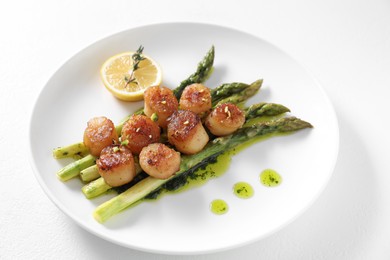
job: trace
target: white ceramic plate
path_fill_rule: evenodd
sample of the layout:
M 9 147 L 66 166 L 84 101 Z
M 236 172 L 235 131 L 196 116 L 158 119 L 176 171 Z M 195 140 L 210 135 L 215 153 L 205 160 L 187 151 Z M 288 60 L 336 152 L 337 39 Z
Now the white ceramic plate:
M 289 223 L 311 205 L 326 185 L 332 173 L 338 150 L 338 127 L 334 111 L 328 99 L 319 85 L 307 71 L 288 55 L 268 42 L 249 34 L 220 26 L 186 23 L 171 23 L 146 26 L 125 31 L 99 41 L 86 48 L 67 61 L 50 79 L 40 94 L 31 117 L 30 139 L 32 163 L 37 179 L 47 194 L 59 208 L 83 228 L 109 241 L 131 248 L 152 252 L 172 254 L 194 254 L 217 251 L 240 246 L 265 237 Z M 112 218 L 102 226 L 91 217 L 95 207 L 110 197 L 105 196 L 92 200 L 86 200 L 81 192 L 82 182 L 77 178 L 65 183 L 58 180 L 55 173 L 70 160 L 56 160 L 52 158 L 52 148 L 81 141 L 86 122 L 92 117 L 104 115 L 117 122 L 143 104 L 117 101 L 104 87 L 99 77 L 100 66 L 108 57 L 121 52 L 137 49 L 140 44 L 145 47 L 144 52 L 160 63 L 164 73 L 163 84 L 173 88 L 194 71 L 198 63 L 212 44 L 216 48 L 215 71 L 206 84 L 211 88 L 223 83 L 237 81 L 250 83 L 260 78 L 264 79 L 262 91 L 248 103 L 264 101 L 280 103 L 289 107 L 294 115 L 312 123 L 315 128 L 287 136 L 274 138 L 250 147 L 234 157 L 229 170 L 221 177 L 210 181 L 201 187 L 177 194 L 165 196 L 156 202 L 145 202 Z M 259 173 L 266 168 L 272 168 L 283 176 L 283 184 L 276 188 L 267 188 L 259 183 Z M 252 198 L 245 200 L 239 199 L 232 194 L 232 185 L 239 181 L 246 181 L 253 186 L 255 193 Z M 231 207 L 227 214 L 219 216 L 210 212 L 209 203 L 216 198 L 224 199 Z

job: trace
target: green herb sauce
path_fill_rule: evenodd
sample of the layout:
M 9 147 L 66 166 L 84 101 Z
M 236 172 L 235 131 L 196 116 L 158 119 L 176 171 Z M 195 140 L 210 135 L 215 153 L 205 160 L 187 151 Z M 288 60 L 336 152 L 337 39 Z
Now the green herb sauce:
M 243 199 L 247 199 L 253 196 L 254 192 L 253 188 L 252 187 L 249 183 L 243 182 L 237 182 L 233 187 L 233 191 L 236 196 Z
M 201 186 L 211 179 L 219 177 L 223 175 L 228 169 L 231 162 L 232 152 L 225 152 L 217 157 L 216 161 L 210 163 L 204 167 L 200 168 L 186 178 L 184 185 L 175 190 L 169 191 L 170 192 L 181 192 L 193 188 Z
M 210 203 L 210 210 L 215 214 L 220 215 L 225 214 L 228 210 L 229 208 L 227 204 L 224 200 L 218 199 L 214 200 Z
M 289 134 L 281 133 L 283 134 L 277 133 L 273 134 L 266 134 L 266 135 L 251 139 L 250 141 L 245 142 L 237 147 L 231 150 L 225 152 L 219 155 L 215 158 L 208 161 L 205 164 L 189 174 L 178 177 L 167 183 L 161 188 L 153 192 L 144 198 L 150 200 L 154 200 L 158 199 L 162 197 L 166 194 L 172 194 L 181 192 L 204 185 L 208 181 L 215 178 L 222 176 L 226 172 L 230 165 L 232 156 L 236 155 L 243 150 L 255 144 L 268 139 L 275 136 L 284 136 Z M 264 118 L 261 120 L 255 120 L 260 121 L 264 120 Z M 269 117 L 268 120 L 272 117 Z M 252 121 L 249 123 L 253 123 Z
M 282 177 L 275 171 L 271 169 L 266 169 L 262 171 L 260 175 L 260 182 L 264 185 L 270 187 L 274 187 L 280 185 L 282 181 Z

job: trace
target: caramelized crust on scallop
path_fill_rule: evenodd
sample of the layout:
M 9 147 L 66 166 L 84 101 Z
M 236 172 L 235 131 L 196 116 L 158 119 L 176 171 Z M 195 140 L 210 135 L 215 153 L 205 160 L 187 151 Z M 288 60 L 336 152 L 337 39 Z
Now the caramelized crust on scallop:
M 174 111 L 178 110 L 178 102 L 176 98 L 171 89 L 165 87 L 161 87 L 157 86 L 155 87 L 151 87 L 147 89 L 144 93 L 144 112 L 149 118 L 155 113 L 158 117 L 158 123 L 160 127 L 164 128 L 168 125 L 167 119 Z
M 168 125 L 167 130 L 168 141 L 176 147 L 176 149 L 183 153 L 188 154 L 193 154 L 199 152 L 208 142 L 209 138 L 204 128 L 198 115 L 191 111 L 187 110 L 179 110 L 174 112 L 168 120 L 169 121 Z
M 211 94 L 210 89 L 205 86 L 202 84 L 195 83 L 188 86 L 184 89 L 179 102 L 180 108 L 180 109 L 185 110 L 189 110 L 199 115 L 206 112 L 210 110 L 212 105 L 211 100 Z
M 113 187 L 119 186 L 127 183 L 131 181 L 135 176 L 136 170 L 134 162 L 134 158 L 131 152 L 127 147 L 120 145 L 112 145 L 103 149 L 98 160 L 96 162 L 98 169 L 99 173 L 104 179 L 107 184 Z
M 139 156 L 139 160 L 141 168 L 147 173 L 151 176 L 160 179 L 166 179 L 170 177 L 180 169 L 180 153 L 176 151 L 161 143 L 153 143 L 143 148 Z
M 121 134 L 121 139 L 122 143 L 127 140 L 127 146 L 134 154 L 138 154 L 141 152 L 142 148 L 152 143 L 157 143 L 160 139 L 160 130 L 159 126 L 148 117 L 143 115 L 133 115 L 123 126 Z
M 238 129 L 244 124 L 245 120 L 245 115 L 239 107 L 234 104 L 229 103 L 219 104 L 216 108 L 215 107 L 212 111 L 207 117 L 205 121 L 205 124 L 212 134 L 219 136 L 227 135 L 232 133 Z
M 181 141 L 185 140 L 192 137 L 190 136 L 194 134 L 192 130 L 201 122 L 200 118 L 194 113 L 190 111 L 186 110 L 179 110 L 175 112 L 174 112 L 169 119 L 168 130 L 168 136 L 176 140 Z
M 105 117 L 96 117 L 88 120 L 87 126 L 85 130 L 83 139 L 84 143 L 89 149 L 91 154 L 98 157 L 103 148 L 112 144 L 118 142 L 118 136 L 116 132 L 115 127 L 112 121 Z

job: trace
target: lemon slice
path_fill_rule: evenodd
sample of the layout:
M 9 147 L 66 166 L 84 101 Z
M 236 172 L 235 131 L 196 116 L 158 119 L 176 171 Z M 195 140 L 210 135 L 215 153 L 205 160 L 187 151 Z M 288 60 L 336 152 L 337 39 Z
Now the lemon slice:
M 100 73 L 105 86 L 116 98 L 126 101 L 137 101 L 142 100 L 144 91 L 149 87 L 161 85 L 162 80 L 162 74 L 160 66 L 148 56 L 142 54 L 143 60 L 140 61 L 137 69 L 133 71 L 133 61 L 132 57 L 136 52 L 125 52 L 113 56 L 106 60 L 102 66 Z

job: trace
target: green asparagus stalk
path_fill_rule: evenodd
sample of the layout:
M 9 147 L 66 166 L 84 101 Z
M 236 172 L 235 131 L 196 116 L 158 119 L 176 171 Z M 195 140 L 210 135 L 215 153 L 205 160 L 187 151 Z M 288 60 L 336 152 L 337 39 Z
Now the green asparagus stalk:
M 251 84 L 241 83 L 242 82 L 225 83 L 213 89 L 211 89 L 212 105 L 213 106 L 214 106 L 220 102 L 218 101 L 220 101 L 233 95 L 234 94 L 240 94 L 240 93 L 254 84 L 262 84 L 262 80 L 259 80 Z
M 80 171 L 81 171 L 94 164 L 95 164 L 96 157 L 92 155 L 88 155 L 80 159 L 69 164 L 57 172 L 57 175 L 60 180 L 65 181 L 66 181 L 79 175 Z
M 224 137 L 216 138 L 206 146 L 203 150 L 196 154 L 191 156 L 182 156 L 180 167 L 180 169 L 175 175 L 168 179 L 164 180 L 149 177 L 139 182 L 124 192 L 97 207 L 93 214 L 94 218 L 99 222 L 102 223 L 126 208 L 132 205 L 154 191 L 160 188 L 168 182 L 173 180 L 177 177 L 194 170 L 197 166 L 202 165 L 215 158 L 222 153 L 246 142 L 256 137 L 263 136 L 267 134 L 276 133 L 293 132 L 301 129 L 313 127 L 310 123 L 304 121 L 294 117 L 286 117 L 275 121 L 258 123 L 249 127 L 241 128 L 231 135 Z
M 194 73 L 190 75 L 187 79 L 183 80 L 177 88 L 173 90 L 174 94 L 178 100 L 180 98 L 185 87 L 191 84 L 196 83 L 201 83 L 205 81 L 210 75 L 212 71 L 214 61 L 215 53 L 214 46 L 212 46 L 208 52 L 207 52 L 202 61 L 198 63 L 197 69 Z
M 272 103 L 267 103 L 263 102 L 256 104 L 252 105 L 244 110 L 245 114 L 245 120 L 247 121 L 251 119 L 256 118 L 263 116 L 276 116 L 285 113 L 290 112 L 290 110 L 286 107 L 280 104 Z
M 80 172 L 80 176 L 81 180 L 85 182 L 89 182 L 94 180 L 100 177 L 100 175 L 98 171 L 98 168 L 96 164 L 93 165 L 81 171 Z
M 80 156 L 82 157 L 88 154 L 89 153 L 88 149 L 84 144 L 83 142 L 79 142 L 79 143 L 72 144 L 64 147 L 60 147 L 53 149 L 53 157 L 56 159 L 66 158 L 71 157 Z
M 111 189 L 112 187 L 107 184 L 102 177 L 99 178 L 87 184 L 82 187 L 82 191 L 86 198 L 91 199 L 100 195 Z
M 214 106 L 216 106 L 220 104 L 227 103 L 231 103 L 238 104 L 248 99 L 253 96 L 258 92 L 261 87 L 263 80 L 261 79 L 254 82 L 240 92 L 239 92 L 218 100 L 214 105 L 214 101 L 212 102 Z

